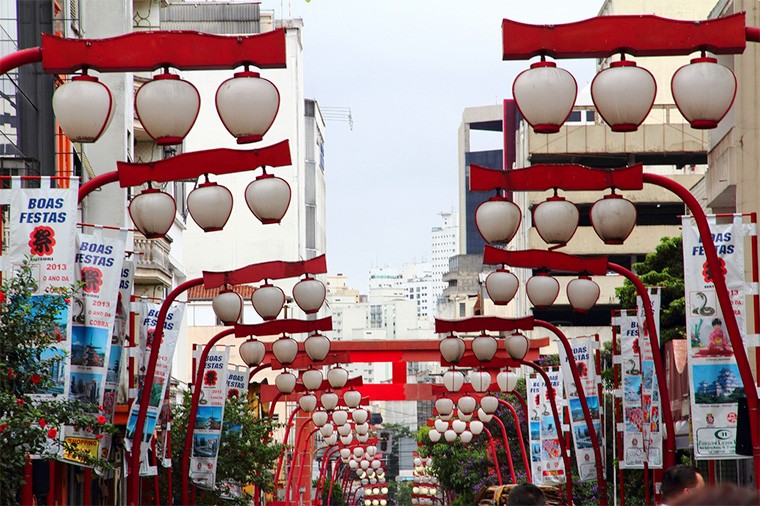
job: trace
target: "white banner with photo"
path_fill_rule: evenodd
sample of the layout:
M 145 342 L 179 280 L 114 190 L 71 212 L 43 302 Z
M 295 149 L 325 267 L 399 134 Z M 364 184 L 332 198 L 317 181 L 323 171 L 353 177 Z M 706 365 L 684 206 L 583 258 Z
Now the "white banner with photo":
M 565 482 L 565 471 L 558 434 L 549 398 L 547 385 L 542 377 L 532 375 L 526 378 L 527 397 L 526 402 L 529 414 L 529 432 L 531 463 L 531 472 L 534 485 L 555 485 Z M 562 422 L 562 376 L 560 369 L 546 372 L 555 391 L 557 406 Z
M 217 458 L 221 440 L 225 403 L 227 399 L 228 385 L 228 371 L 229 349 L 225 347 L 219 347 L 210 351 L 205 362 L 203 372 L 201 384 L 192 387 L 201 389 L 199 404 L 197 408 L 195 424 L 193 429 L 192 449 L 190 467 L 190 478 L 196 486 L 208 489 L 214 489 L 216 478 Z M 193 352 L 197 362 L 200 358 L 202 347 Z
M 559 355 L 570 414 L 570 423 L 580 481 L 593 481 L 597 479 L 596 470 L 597 466 L 589 430 L 583 412 L 568 358 L 563 346 L 558 346 Z M 577 367 L 583 390 L 590 413 L 594 429 L 601 446 L 601 455 L 604 456 L 604 440 L 602 432 L 601 409 L 599 395 L 600 379 L 596 371 L 595 351 L 598 343 L 597 336 L 583 336 L 570 339 L 570 343 Z
M 696 459 L 726 459 L 743 458 L 735 453 L 738 412 L 738 399 L 745 394 L 731 343 L 726 329 L 724 316 L 718 302 L 715 289 L 707 263 L 703 245 L 694 220 L 689 217 L 683 217 L 683 243 L 687 338 L 689 345 L 689 376 L 691 380 L 691 419 L 694 442 L 694 454 Z M 743 224 L 741 215 L 736 215 L 727 223 L 717 223 L 715 217 L 708 217 L 711 232 L 725 277 L 735 317 L 743 339 L 746 334 L 746 303 L 745 298 L 748 293 L 744 276 L 745 256 L 745 240 L 752 231 L 751 227 Z

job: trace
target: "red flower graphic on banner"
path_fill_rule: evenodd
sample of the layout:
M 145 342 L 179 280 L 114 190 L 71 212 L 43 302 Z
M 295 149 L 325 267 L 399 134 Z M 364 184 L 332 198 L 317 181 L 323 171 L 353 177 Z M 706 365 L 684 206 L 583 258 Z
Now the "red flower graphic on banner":
M 640 351 L 639 342 L 638 338 L 635 338 L 632 343 L 632 349 L 634 354 L 639 355 L 640 355 Z
M 101 270 L 94 267 L 86 267 L 81 269 L 81 278 L 83 282 L 83 290 L 87 293 L 98 293 L 103 282 Z
M 230 388 L 228 392 L 228 398 L 235 398 L 239 397 L 240 393 L 238 389 L 234 388 Z
M 212 386 L 216 385 L 218 378 L 217 372 L 213 370 L 210 370 L 205 372 L 204 379 L 204 384 L 208 386 Z
M 710 269 L 707 261 L 703 262 L 702 275 L 706 283 L 712 283 L 713 281 Z M 720 267 L 722 272 L 725 277 L 727 270 L 725 265 L 725 261 L 721 258 L 719 258 Z
M 56 242 L 55 237 L 55 232 L 51 227 L 45 226 L 39 226 L 34 229 L 30 235 L 30 239 L 28 243 L 31 255 L 41 256 L 52 255 Z
M 586 377 L 588 374 L 588 369 L 586 363 L 582 362 L 578 362 L 577 365 L 578 372 L 580 377 Z

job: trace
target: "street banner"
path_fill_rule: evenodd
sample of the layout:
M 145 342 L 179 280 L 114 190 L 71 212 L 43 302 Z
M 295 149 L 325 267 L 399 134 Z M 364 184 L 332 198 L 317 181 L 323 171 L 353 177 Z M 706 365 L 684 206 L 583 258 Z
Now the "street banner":
M 75 281 L 75 264 L 78 179 L 72 177 L 67 188 L 52 188 L 50 177 L 40 177 L 40 188 L 23 188 L 24 183 L 20 177 L 12 177 L 10 189 L 0 190 L 0 204 L 9 205 L 9 246 L 7 256 L 1 258 L 3 269 L 7 278 L 28 258 L 37 287 L 36 297 L 57 297 L 47 293 L 50 289 L 71 287 Z M 69 359 L 71 340 L 71 305 L 68 309 L 58 315 L 57 344 L 43 351 L 40 359 L 51 361 L 52 386 L 33 396 L 40 400 L 66 399 L 69 394 Z
M 127 231 L 122 230 L 112 237 L 106 236 L 99 231 L 94 234 L 77 233 L 77 252 L 75 256 L 76 271 L 75 278 L 83 287 L 74 301 L 75 312 L 73 316 L 70 364 L 70 398 L 99 407 L 92 411 L 93 425 L 107 422 L 106 410 L 103 406 L 111 349 L 112 335 L 117 307 Z M 97 436 L 90 430 L 76 430 L 70 425 L 63 428 L 65 441 L 87 451 L 94 458 L 107 458 L 110 450 L 110 444 L 101 446 L 102 436 Z M 85 464 L 81 457 L 64 451 L 62 460 L 76 464 Z
M 585 419 L 569 362 L 563 346 L 558 347 L 565 389 L 567 393 L 566 398 L 569 405 L 570 423 L 580 481 L 593 481 L 597 480 L 596 469 L 596 461 L 588 427 Z M 594 428 L 601 446 L 601 455 L 604 456 L 604 438 L 602 432 L 601 409 L 599 395 L 600 379 L 596 371 L 595 351 L 597 348 L 598 342 L 595 336 L 585 336 L 569 339 Z
M 527 379 L 527 397 L 526 402 L 529 414 L 529 431 L 531 462 L 531 472 L 534 485 L 554 485 L 565 482 L 565 472 L 558 435 L 549 399 L 547 394 L 548 389 L 542 377 L 530 375 Z M 562 420 L 562 382 L 560 369 L 546 372 L 555 391 L 561 422 Z
M 689 217 L 682 217 L 687 338 L 689 345 L 689 376 L 692 383 L 690 395 L 691 405 L 691 419 L 694 443 L 693 450 L 696 459 L 728 459 L 743 458 L 735 453 L 738 410 L 738 399 L 744 395 L 744 390 L 730 340 L 724 324 L 724 316 L 718 303 L 715 289 L 706 260 L 704 249 L 694 220 Z M 735 215 L 730 223 L 717 223 L 715 217 L 708 217 L 711 232 L 725 277 L 736 320 L 743 339 L 746 335 L 746 315 L 745 298 L 748 293 L 744 272 L 745 260 L 744 256 L 745 240 L 752 228 L 743 224 L 741 215 Z
M 246 366 L 241 366 L 233 364 L 229 365 L 227 377 L 227 396 L 247 399 L 250 368 Z
M 155 431 L 159 414 L 162 408 L 164 396 L 170 380 L 171 366 L 180 328 L 185 306 L 185 302 L 175 302 L 168 310 L 164 324 L 163 335 L 155 370 L 154 380 L 151 386 L 150 400 L 143 429 L 143 442 L 149 444 Z M 125 445 L 130 452 L 140 405 L 140 401 L 148 360 L 153 342 L 153 338 L 161 305 L 144 300 L 139 300 L 133 304 L 137 306 L 139 320 L 136 326 L 140 348 L 138 383 L 138 393 L 130 409 L 125 440 Z M 143 443 L 142 448 L 141 463 L 147 465 L 147 452 L 149 445 Z
M 654 369 L 652 352 L 648 336 L 639 338 L 640 316 L 641 310 L 621 310 L 613 321 L 613 325 L 619 326 L 622 391 L 622 431 L 623 457 L 618 464 L 621 469 L 643 469 L 646 462 L 648 468 L 662 468 L 663 437 L 660 413 L 660 400 L 657 380 Z M 659 310 L 655 315 L 655 320 L 659 320 Z
M 190 478 L 196 486 L 207 489 L 215 489 L 217 458 L 221 440 L 225 403 L 227 398 L 228 384 L 228 368 L 229 350 L 226 346 L 212 349 L 206 359 L 202 377 L 202 383 L 192 387 L 201 389 L 199 404 L 197 408 L 195 424 L 193 429 L 192 449 L 190 467 Z M 194 351 L 197 364 L 203 349 L 199 348 Z

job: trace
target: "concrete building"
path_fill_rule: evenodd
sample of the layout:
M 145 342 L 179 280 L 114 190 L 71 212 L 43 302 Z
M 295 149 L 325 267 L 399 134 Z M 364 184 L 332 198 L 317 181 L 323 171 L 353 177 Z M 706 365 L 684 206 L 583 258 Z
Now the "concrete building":
M 423 319 L 432 320 L 435 314 L 436 302 L 438 297 L 436 293 L 436 284 L 432 264 L 427 262 L 419 263 L 405 264 L 402 277 L 402 289 L 406 298 L 415 302 L 417 306 L 417 314 L 418 318 Z
M 432 275 L 434 283 L 434 294 L 437 299 L 441 297 L 447 285 L 443 280 L 443 276 L 448 270 L 449 259 L 459 252 L 459 234 L 458 217 L 455 213 L 440 212 L 441 220 L 441 224 L 432 228 L 431 234 L 432 266 Z

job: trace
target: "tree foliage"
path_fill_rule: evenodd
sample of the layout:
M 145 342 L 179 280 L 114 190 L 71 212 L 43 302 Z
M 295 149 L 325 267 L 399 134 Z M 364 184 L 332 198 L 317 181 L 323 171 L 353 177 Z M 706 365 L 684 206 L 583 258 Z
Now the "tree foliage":
M 685 309 L 682 241 L 681 237 L 666 237 L 661 239 L 654 252 L 647 254 L 644 261 L 633 265 L 633 270 L 647 287 L 662 287 L 661 296 L 661 329 L 660 342 L 664 343 L 670 340 L 685 338 Z M 626 280 L 623 287 L 616 289 L 616 295 L 620 300 L 622 308 L 636 308 L 636 290 L 632 283 Z

